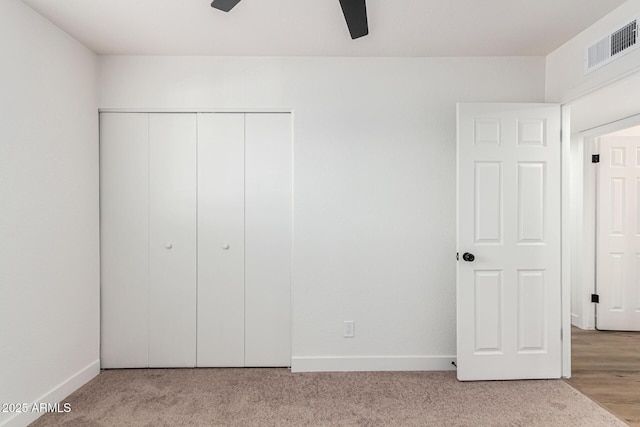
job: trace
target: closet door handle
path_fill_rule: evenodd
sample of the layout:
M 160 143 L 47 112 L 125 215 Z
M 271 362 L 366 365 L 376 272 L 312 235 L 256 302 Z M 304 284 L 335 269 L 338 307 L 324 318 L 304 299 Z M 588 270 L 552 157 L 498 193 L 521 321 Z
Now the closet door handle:
M 226 244 L 222 246 L 223 251 L 224 250 L 228 250 L 230 249 L 230 245 Z
M 165 246 L 166 249 L 172 249 L 173 247 L 172 243 L 167 243 Z

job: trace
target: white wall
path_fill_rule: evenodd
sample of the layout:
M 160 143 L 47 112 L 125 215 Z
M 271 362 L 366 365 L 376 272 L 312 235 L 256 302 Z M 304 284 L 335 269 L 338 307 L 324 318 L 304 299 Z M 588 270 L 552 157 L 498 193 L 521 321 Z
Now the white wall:
M 629 117 L 640 114 L 640 96 L 635 94 L 640 94 L 640 69 L 639 71 L 623 79 L 617 81 L 605 87 L 581 97 L 567 104 L 571 107 L 572 115 L 572 133 L 578 133 Z
M 100 108 L 165 109 L 291 109 L 294 113 L 294 175 L 293 342 L 294 370 L 333 369 L 448 369 L 455 353 L 455 104 L 459 101 L 540 102 L 544 97 L 544 58 L 245 58 L 100 56 Z M 356 337 L 351 339 L 342 338 L 342 320 L 356 320 Z
M 0 5 L 0 327 L 0 403 L 56 402 L 98 373 L 99 364 L 98 154 L 97 133 L 96 56 L 18 0 L 1 0 Z M 0 425 L 25 425 L 40 414 L 36 413 L 21 415 L 0 412 Z
M 546 98 L 548 102 L 566 102 L 604 86 L 633 72 L 640 70 L 640 48 L 587 75 L 584 72 L 584 55 L 585 47 L 597 42 L 611 32 L 627 24 L 634 18 L 640 19 L 640 0 L 629 0 L 556 50 L 546 57 Z

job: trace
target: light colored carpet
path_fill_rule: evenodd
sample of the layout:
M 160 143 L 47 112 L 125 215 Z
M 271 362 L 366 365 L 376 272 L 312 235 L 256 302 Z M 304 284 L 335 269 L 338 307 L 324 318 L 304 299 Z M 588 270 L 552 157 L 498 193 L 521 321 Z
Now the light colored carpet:
M 72 412 L 65 414 L 49 413 L 37 420 L 32 426 L 277 426 L 580 426 L 624 426 L 624 423 L 561 380 L 541 380 L 459 383 L 454 372 L 397 372 L 291 373 L 286 369 L 152 369 L 148 370 L 107 370 L 64 401 L 71 404 Z

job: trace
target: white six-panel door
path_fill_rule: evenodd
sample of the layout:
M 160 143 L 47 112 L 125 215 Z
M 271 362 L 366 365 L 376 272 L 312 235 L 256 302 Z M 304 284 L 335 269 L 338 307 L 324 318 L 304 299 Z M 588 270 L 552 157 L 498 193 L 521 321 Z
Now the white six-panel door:
M 457 354 L 458 376 L 459 380 L 483 380 L 539 378 L 559 378 L 561 374 L 561 323 L 560 226 L 561 222 L 560 129 L 560 106 L 540 104 L 459 104 L 458 109 L 458 245 L 459 255 L 457 281 Z
M 597 329 L 636 331 L 640 330 L 640 137 L 606 136 L 599 139 L 600 162 L 598 167 L 597 250 L 597 286 L 600 299 L 597 308 Z

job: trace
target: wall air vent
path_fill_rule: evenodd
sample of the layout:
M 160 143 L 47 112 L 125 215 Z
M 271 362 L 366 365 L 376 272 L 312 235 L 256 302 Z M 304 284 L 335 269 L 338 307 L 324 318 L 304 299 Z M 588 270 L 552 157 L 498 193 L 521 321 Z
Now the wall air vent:
M 587 47 L 585 51 L 585 75 L 607 64 L 632 51 L 638 47 L 638 19 L 634 19 L 629 23 L 613 31 L 609 34 L 595 43 Z

